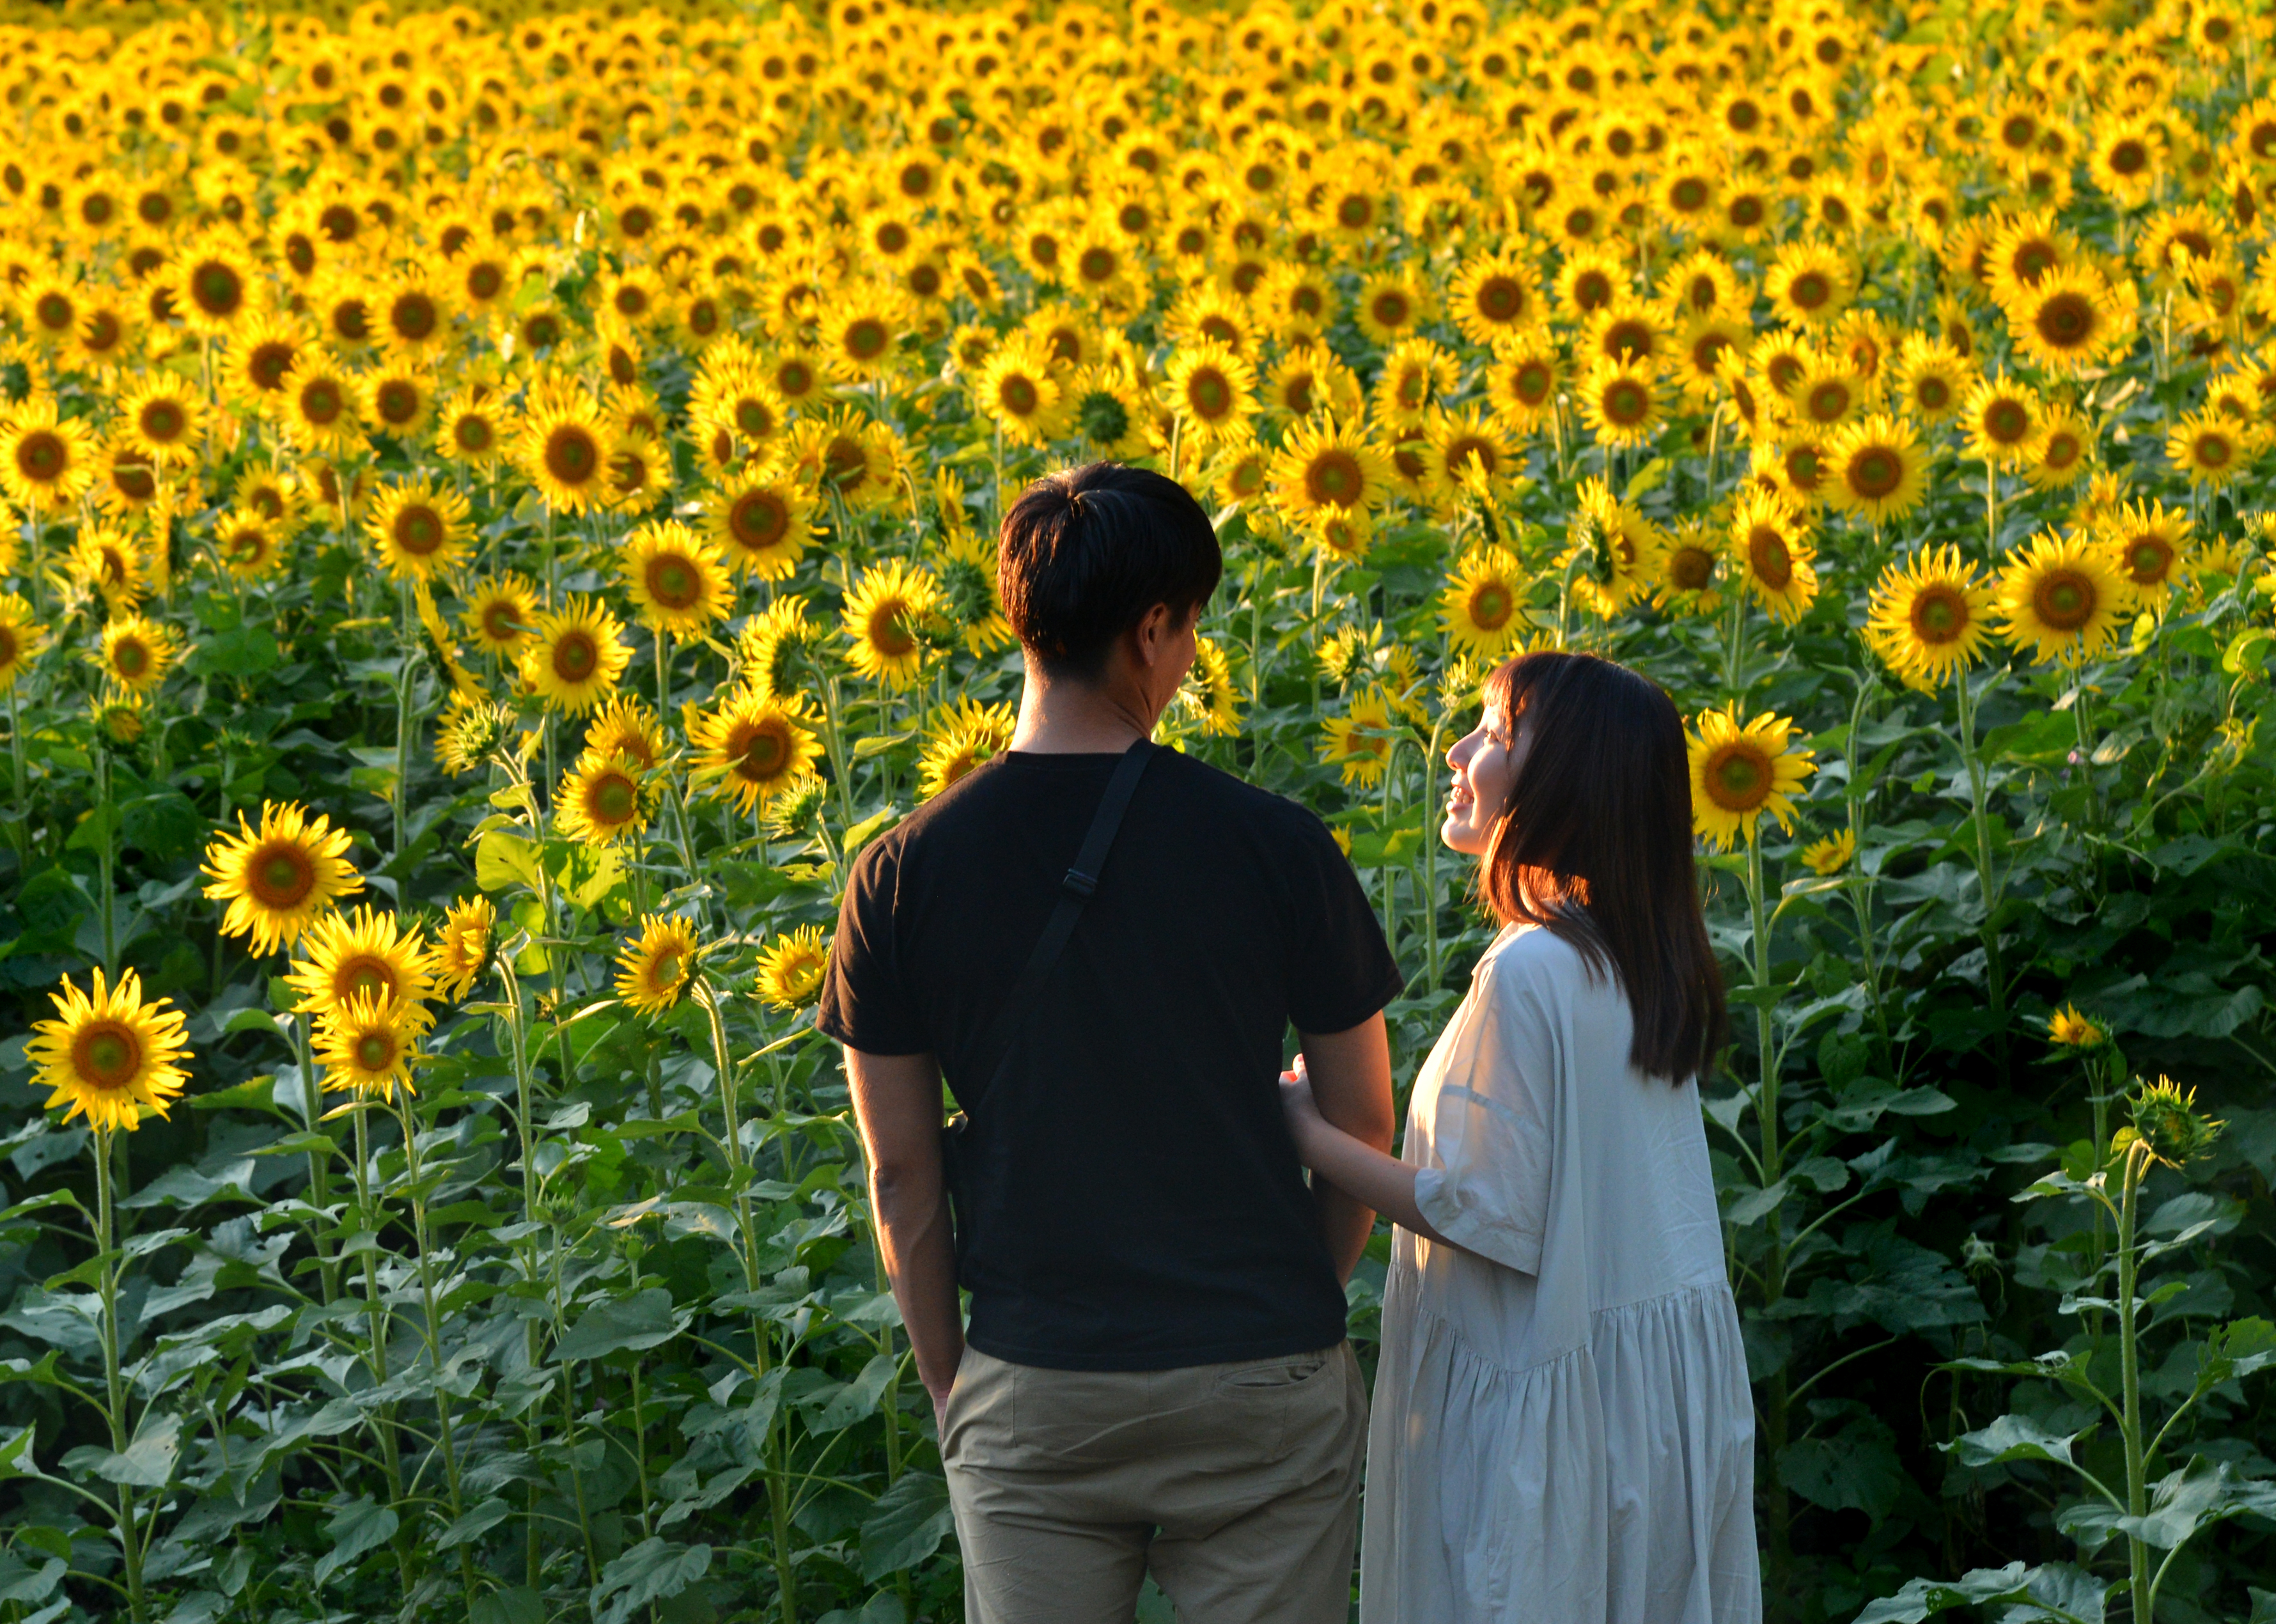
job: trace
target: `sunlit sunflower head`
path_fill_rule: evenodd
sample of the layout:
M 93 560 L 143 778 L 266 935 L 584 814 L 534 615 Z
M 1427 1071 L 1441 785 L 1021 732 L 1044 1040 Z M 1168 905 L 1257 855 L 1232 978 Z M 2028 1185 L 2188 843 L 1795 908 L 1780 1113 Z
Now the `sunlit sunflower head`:
M 0 596 L 0 694 L 11 689 L 27 669 L 44 646 L 49 634 L 34 617 L 31 605 L 19 596 L 11 594 Z
M 148 582 L 144 543 L 122 528 L 101 523 L 83 526 L 68 556 L 67 567 L 73 581 L 102 596 L 115 612 L 123 609 L 130 611 L 144 597 Z
M 829 942 L 819 926 L 808 924 L 777 936 L 762 952 L 757 968 L 756 988 L 758 996 L 770 1006 L 786 1010 L 804 1007 L 818 1000 L 829 959 Z
M 178 656 L 182 644 L 173 629 L 133 613 L 107 620 L 95 663 L 107 679 L 123 689 L 140 694 L 153 690 L 160 684 Z
M 1769 812 L 1790 832 L 1795 810 L 1792 798 L 1816 769 L 1811 750 L 1793 746 L 1794 728 L 1788 720 L 1765 713 L 1742 725 L 1735 708 L 1702 712 L 1690 739 L 1689 755 L 1695 831 L 1726 851 L 1742 837 L 1751 844 L 1763 813 Z
M 1369 789 L 1380 782 L 1395 747 L 1393 709 L 1389 695 L 1378 686 L 1354 698 L 1345 714 L 1326 717 L 1321 747 L 1323 759 L 1340 764 L 1342 782 Z
M 118 399 L 119 428 L 127 444 L 157 463 L 167 464 L 189 460 L 198 456 L 203 408 L 195 391 L 167 375 L 156 372 Z
M 741 682 L 748 691 L 762 697 L 798 693 L 808 652 L 823 641 L 823 631 L 806 617 L 807 600 L 796 595 L 784 595 L 760 612 L 747 618 L 738 636 L 737 658 Z
M 429 582 L 455 570 L 464 561 L 473 534 L 468 502 L 451 483 L 436 484 L 424 478 L 385 486 L 367 510 L 363 528 L 391 578 Z
M 297 1009 L 302 1013 L 324 1014 L 360 998 L 390 1006 L 414 1006 L 433 995 L 431 953 L 419 929 L 403 930 L 395 914 L 360 905 L 351 913 L 331 913 L 315 922 L 308 929 L 300 960 L 285 977 L 298 996 Z
M 762 697 L 747 690 L 732 694 L 714 710 L 696 713 L 689 731 L 695 760 L 690 781 L 709 785 L 713 793 L 731 799 L 747 814 L 793 791 L 810 775 L 822 753 L 818 738 L 805 724 L 814 719 L 803 696 L 778 694 Z
M 1801 855 L 1803 864 L 1821 877 L 1829 877 L 1840 872 L 1849 865 L 1855 854 L 1856 842 L 1854 831 L 1846 829 L 1834 835 L 1819 839 L 1806 846 Z
M 2192 527 L 2187 510 L 2169 509 L 2158 501 L 2114 505 L 2096 525 L 2097 533 L 2113 552 L 2139 603 L 2164 603 L 2189 558 Z
M 1362 332 L 1375 344 L 1387 347 L 1412 334 L 1430 314 L 1430 301 L 1422 289 L 1405 273 L 1385 270 L 1374 273 L 1364 279 L 1353 312 Z
M 2086 535 L 2045 533 L 2014 555 L 2000 574 L 1999 591 L 2007 638 L 2018 649 L 2030 652 L 2037 662 L 2075 666 L 2101 653 L 2113 639 L 2132 596 L 2129 584 L 2105 543 Z
M 730 481 L 706 501 L 709 534 L 722 545 L 727 561 L 736 569 L 765 581 L 788 579 L 804 554 L 812 534 L 813 499 L 797 482 L 759 470 L 750 470 Z
M 982 706 L 967 696 L 938 714 L 928 734 L 920 766 L 920 795 L 929 801 L 967 777 L 974 769 L 998 755 L 1008 745 L 1016 719 L 1010 705 Z
M 1501 547 L 1489 546 L 1474 550 L 1460 560 L 1440 597 L 1441 621 L 1452 641 L 1460 648 L 1489 659 L 1497 658 L 1525 635 L 1529 625 L 1525 611 L 1529 582 L 1516 558 Z
M 1749 492 L 1734 512 L 1729 534 L 1730 554 L 1749 593 L 1775 619 L 1790 624 L 1807 611 L 1817 594 L 1813 535 L 1807 520 L 1777 493 L 1758 489 Z
M 1238 694 L 1228 657 L 1215 639 L 1197 636 L 1195 660 L 1179 697 L 1196 717 L 1202 734 L 1211 737 L 1232 737 L 1239 734 L 1241 724 Z
M 202 894 L 228 903 L 220 930 L 224 936 L 251 936 L 254 951 L 264 953 L 294 944 L 306 929 L 332 910 L 338 899 L 363 890 L 363 882 L 345 859 L 351 836 L 321 815 L 310 820 L 298 804 L 264 801 L 258 831 L 248 826 L 240 812 L 239 835 L 220 834 L 205 847 L 203 871 L 209 880 Z
M 1665 406 L 1656 369 L 1647 365 L 1601 358 L 1593 362 L 1579 391 L 1583 420 L 1600 443 L 1612 446 L 1643 445 L 1656 437 L 1665 421 Z
M 1979 381 L 1968 396 L 1964 419 L 1968 455 L 1996 467 L 2012 467 L 2029 460 L 2044 411 L 2036 395 L 2024 386 L 2008 380 L 1992 378 Z
M 926 651 L 922 627 L 942 606 L 942 593 L 931 573 L 898 558 L 865 569 L 845 603 L 841 625 L 850 646 L 848 659 L 863 676 L 898 689 L 914 683 L 924 665 Z
M 230 334 L 255 313 L 256 277 L 254 262 L 243 243 L 232 234 L 216 230 L 184 247 L 158 276 L 170 291 L 173 310 L 194 333 L 217 335 Z
M 2035 489 L 2056 489 L 2071 486 L 2088 474 L 2091 468 L 2096 447 L 2092 425 L 2074 408 L 2058 404 L 2045 412 L 2024 474 Z
M 648 826 L 651 814 L 651 797 L 644 783 L 645 774 L 635 765 L 620 758 L 606 758 L 588 753 L 563 776 L 553 797 L 557 827 L 566 837 L 597 848 L 638 835 Z
M 2214 413 L 2202 411 L 2181 417 L 2167 435 L 2166 448 L 2168 462 L 2194 483 L 2219 490 L 2228 485 L 2250 467 L 2263 448 L 2263 436 L 2255 426 L 2232 422 Z
M 1392 476 L 1388 458 L 1363 436 L 1324 415 L 1294 426 L 1271 465 L 1274 502 L 1291 521 L 1302 526 L 1329 514 L 1363 517 L 1389 497 Z
M 1435 412 L 1426 432 L 1428 478 L 1432 491 L 1442 504 L 1453 505 L 1465 490 L 1482 489 L 1497 499 L 1507 492 L 1521 465 L 1517 449 L 1507 438 L 1498 421 L 1472 405 L 1455 412 Z
M 1830 505 L 1876 525 L 1902 516 L 1919 505 L 1925 493 L 1928 456 L 1911 428 L 1895 417 L 1876 414 L 1851 424 L 1836 435 L 1828 448 L 1829 472 L 1825 494 Z
M 36 511 L 50 511 L 75 501 L 90 486 L 95 473 L 95 437 L 82 421 L 61 417 L 54 398 L 35 395 L 0 414 L 0 488 L 18 505 Z
M 1566 545 L 1557 560 L 1561 580 L 1568 581 L 1574 600 L 1592 612 L 1608 618 L 1651 589 L 1660 575 L 1659 560 L 1668 544 L 1668 535 L 1634 505 L 1613 496 L 1602 478 L 1582 480 L 1575 493 L 1574 511 Z
M 720 547 L 675 520 L 643 524 L 629 536 L 618 558 L 618 570 L 642 622 L 653 630 L 684 638 L 698 636 L 733 610 L 732 580 Z
M 521 650 L 520 662 L 524 680 L 550 710 L 582 716 L 611 696 L 631 657 L 631 649 L 614 615 L 598 601 L 580 596 L 572 597 L 562 610 L 537 614 L 533 640 Z
M 474 472 L 487 472 L 497 467 L 506 456 L 521 431 L 519 423 L 495 394 L 478 398 L 459 397 L 443 405 L 438 413 L 438 426 L 432 443 L 436 453 Z
M 284 376 L 276 411 L 291 439 L 304 452 L 322 455 L 341 455 L 365 443 L 360 392 L 353 376 L 328 355 L 312 347 L 302 350 Z
M 653 771 L 662 763 L 668 743 L 657 719 L 633 696 L 621 694 L 599 710 L 588 724 L 580 758 L 588 761 L 625 760 L 643 772 Z
M 975 371 L 970 385 L 973 401 L 981 414 L 1018 444 L 1042 445 L 1058 436 L 1066 426 L 1067 410 L 1061 380 L 1043 346 L 1024 335 L 1017 335 L 997 348 Z
M 315 1023 L 315 1057 L 324 1069 L 324 1089 L 385 1103 L 413 1091 L 412 1072 L 424 1059 L 418 1048 L 430 1018 L 417 1006 L 358 996 L 333 1007 Z
M 2099 1047 L 2108 1041 L 2106 1033 L 2101 1026 L 2080 1012 L 2075 1003 L 2068 1003 L 2053 1013 L 2048 1019 L 2050 1042 L 2060 1046 L 2085 1049 Z
M 481 768 L 505 744 L 513 729 L 514 714 L 512 707 L 454 687 L 436 720 L 434 755 L 438 768 L 453 778 Z
M 163 1118 L 188 1080 L 185 1017 L 165 998 L 145 1002 L 137 972 L 127 968 L 111 986 L 101 968 L 91 971 L 91 990 L 84 993 L 66 976 L 60 992 L 49 993 L 57 1018 L 34 1022 L 25 1054 L 35 1069 L 33 1081 L 51 1090 L 45 1107 L 67 1106 L 63 1121 L 82 1114 L 99 1134 L 137 1128 L 144 1108 Z
M 1778 316 L 1794 328 L 1818 328 L 1832 323 L 1844 312 L 1855 292 L 1855 269 L 1847 257 L 1837 249 L 1811 241 L 1796 241 L 1779 248 L 1764 282 L 1764 292 Z
M 808 417 L 797 423 L 785 454 L 798 476 L 827 495 L 833 493 L 851 512 L 864 512 L 890 499 L 898 492 L 903 446 L 890 426 L 844 409 L 826 418 Z
M 446 909 L 434 952 L 433 968 L 438 995 L 451 999 L 462 998 L 489 966 L 496 920 L 495 907 L 488 897 L 478 892 L 473 897 L 453 901 Z
M 1954 545 L 1920 549 L 1908 564 L 1886 566 L 1871 597 L 1864 638 L 1885 664 L 1908 686 L 1931 691 L 1963 672 L 1973 663 L 1990 631 L 1996 596 Z
M 1498 416 L 1515 430 L 1528 430 L 1538 425 L 1553 409 L 1565 371 L 1562 353 L 1549 329 L 1533 324 L 1501 336 L 1484 364 L 1488 396 Z
M 281 525 L 258 511 L 241 508 L 219 512 L 213 520 L 213 550 L 224 570 L 239 581 L 259 580 L 274 573 L 284 562 L 285 551 Z
M 1658 559 L 1659 573 L 1653 603 L 1661 610 L 1697 614 L 1712 614 L 1724 601 L 1718 588 L 1718 573 L 1724 566 L 1723 550 L 1709 520 L 1692 516 L 1678 522 Z
M 1459 270 L 1448 286 L 1447 307 L 1457 327 L 1477 345 L 1491 345 L 1524 323 L 1538 319 L 1543 313 L 1543 300 L 1533 269 L 1521 261 L 1500 253 L 1475 256 Z
M 1222 344 L 1207 340 L 1181 346 L 1170 360 L 1160 397 L 1165 406 L 1179 418 L 1186 433 L 1202 445 L 1247 435 L 1255 408 L 1256 373 L 1251 362 Z
M 581 513 L 611 500 L 608 455 L 614 437 L 598 412 L 586 400 L 569 391 L 553 391 L 534 398 L 524 422 L 517 449 L 519 464 L 542 499 L 558 513 Z
M 665 1013 L 677 1004 L 692 977 L 699 946 L 694 928 L 685 920 L 655 914 L 643 915 L 640 935 L 620 952 L 616 960 L 619 971 L 614 986 L 622 1003 L 639 1013 L 652 1015 Z
M 533 636 L 538 613 L 536 587 L 518 573 L 507 572 L 470 584 L 463 589 L 459 620 L 462 633 L 477 646 L 496 656 L 515 656 Z
M 2068 369 L 2093 364 L 2128 342 L 2134 330 L 2135 286 L 2129 277 L 2120 288 L 2089 267 L 2067 267 L 2051 270 L 2035 283 L 2016 287 L 2004 307 L 2015 350 L 2045 368 Z
M 1401 339 L 1385 360 L 1369 397 L 1376 421 L 1392 429 L 1420 429 L 1432 410 L 1453 391 L 1459 374 L 1455 358 L 1443 347 L 1426 338 L 1417 337 Z
M 1894 398 L 1906 413 L 1924 425 L 1947 421 L 1962 410 L 1976 376 L 1970 364 L 1945 341 L 1915 333 L 1904 341 L 1895 371 Z

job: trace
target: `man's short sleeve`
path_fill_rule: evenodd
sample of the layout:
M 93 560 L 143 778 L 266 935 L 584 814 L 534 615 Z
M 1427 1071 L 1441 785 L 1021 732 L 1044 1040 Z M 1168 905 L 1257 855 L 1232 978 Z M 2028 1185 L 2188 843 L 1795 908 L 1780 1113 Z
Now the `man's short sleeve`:
M 892 912 L 898 884 L 898 842 L 879 841 L 859 856 L 845 894 L 815 1022 L 818 1030 L 860 1052 L 884 1055 L 920 1054 L 934 1049 L 900 976 Z
M 1301 1032 L 1327 1034 L 1345 1031 L 1367 1021 L 1401 992 L 1404 983 L 1378 920 L 1350 863 L 1317 817 L 1297 808 L 1301 837 L 1294 842 L 1290 884 L 1295 916 L 1290 922 L 1292 983 L 1287 994 L 1291 1020 Z

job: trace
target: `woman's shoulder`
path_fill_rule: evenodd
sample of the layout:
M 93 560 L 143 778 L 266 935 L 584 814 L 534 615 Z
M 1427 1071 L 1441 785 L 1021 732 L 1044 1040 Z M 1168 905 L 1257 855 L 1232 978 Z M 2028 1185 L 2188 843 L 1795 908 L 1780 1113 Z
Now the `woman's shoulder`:
M 1481 959 L 1478 977 L 1500 990 L 1595 980 L 1589 958 L 1581 948 L 1558 932 L 1544 926 L 1517 924 L 1506 927 Z

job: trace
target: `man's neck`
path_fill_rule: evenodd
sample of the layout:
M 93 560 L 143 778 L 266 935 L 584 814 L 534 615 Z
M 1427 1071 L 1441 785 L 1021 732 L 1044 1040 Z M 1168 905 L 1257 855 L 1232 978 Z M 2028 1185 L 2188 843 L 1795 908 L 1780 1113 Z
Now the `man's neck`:
M 1010 749 L 1030 754 L 1121 754 L 1140 738 L 1150 735 L 1153 718 L 1145 713 L 1143 695 L 1111 682 L 1095 685 L 1072 679 L 1046 678 L 1030 663 Z

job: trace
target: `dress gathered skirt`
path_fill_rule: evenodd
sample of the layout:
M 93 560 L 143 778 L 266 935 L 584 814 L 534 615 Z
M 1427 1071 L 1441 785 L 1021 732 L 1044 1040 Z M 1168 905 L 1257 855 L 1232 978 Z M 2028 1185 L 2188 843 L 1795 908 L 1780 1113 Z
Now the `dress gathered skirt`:
M 1618 983 L 1546 929 L 1513 927 L 1496 939 L 1413 1089 L 1403 1157 L 1418 1169 L 1417 1205 L 1452 1248 L 1395 1231 L 1369 1445 L 1362 1566 L 1362 1624 L 1755 1624 L 1762 1612 L 1752 1504 L 1754 1423 L 1743 1347 L 1727 1275 L 1696 1087 L 1644 1077 L 1627 1062 L 1633 1021 Z

